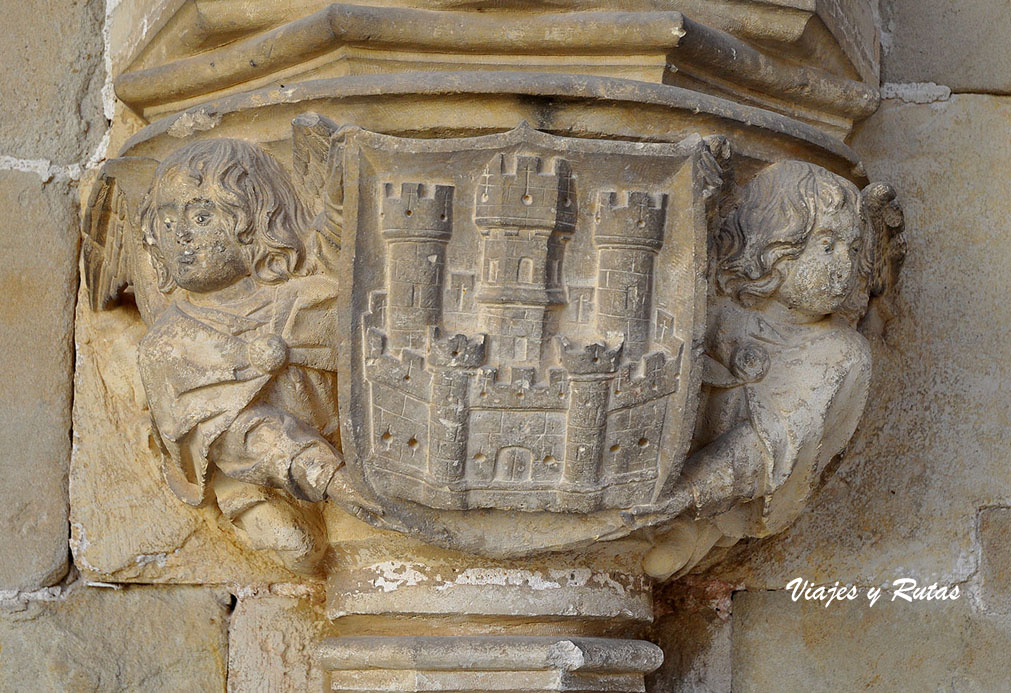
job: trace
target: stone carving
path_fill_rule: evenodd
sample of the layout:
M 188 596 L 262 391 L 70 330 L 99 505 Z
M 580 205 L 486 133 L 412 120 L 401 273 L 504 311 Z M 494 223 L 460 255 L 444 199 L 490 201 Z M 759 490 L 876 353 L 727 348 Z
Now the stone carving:
M 386 508 L 384 520 L 414 531 L 443 533 L 449 509 L 487 508 L 502 512 L 590 513 L 621 510 L 650 502 L 666 478 L 678 473 L 693 424 L 699 378 L 695 362 L 685 350 L 703 326 L 706 204 L 721 182 L 709 144 L 697 137 L 678 144 L 634 145 L 553 137 L 523 126 L 502 135 L 444 140 L 411 140 L 331 127 L 344 156 L 346 176 L 339 275 L 353 278 L 340 318 L 341 396 L 345 454 Z M 565 540 L 586 541 L 582 532 Z M 513 542 L 498 531 L 495 541 Z
M 901 214 L 890 186 L 874 183 L 862 193 L 851 183 L 813 164 L 791 161 L 770 165 L 746 186 L 714 238 L 716 299 L 711 307 L 706 343 L 706 404 L 702 409 L 693 452 L 682 474 L 665 491 L 670 516 L 688 508 L 688 518 L 704 522 L 679 522 L 667 543 L 647 558 L 647 567 L 656 577 L 666 577 L 695 563 L 716 543 L 779 532 L 794 520 L 829 462 L 845 448 L 859 421 L 868 393 L 871 364 L 869 345 L 853 325 L 867 310 L 869 298 L 880 296 L 895 283 L 905 252 Z
M 112 194 L 120 210 L 115 236 L 89 236 L 85 243 L 93 306 L 110 302 L 99 290 L 119 292 L 127 280 L 132 281 L 150 328 L 139 348 L 139 368 L 163 458 L 163 474 L 170 488 L 183 501 L 198 506 L 212 499 L 252 548 L 272 550 L 285 565 L 300 572 L 313 572 L 326 547 L 322 520 L 312 503 L 345 494 L 336 417 L 336 349 L 327 323 L 338 298 L 336 282 L 315 272 L 307 251 L 309 225 L 304 208 L 279 164 L 256 146 L 239 140 L 215 139 L 184 146 L 158 164 L 136 216 L 139 229 L 131 227 L 124 197 Z M 108 187 L 92 200 L 92 215 L 110 196 Z M 138 238 L 147 254 L 136 254 Z M 94 281 L 104 273 L 106 284 Z
M 896 279 L 904 251 L 901 212 L 888 185 L 870 185 L 863 193 L 846 180 L 812 164 L 786 161 L 765 168 L 727 203 L 723 223 L 714 222 L 730 155 L 725 139 L 691 137 L 677 144 L 635 144 L 555 137 L 522 126 L 503 134 L 467 138 L 418 140 L 380 135 L 305 113 L 293 122 L 294 181 L 260 148 L 237 140 L 206 140 L 185 146 L 161 162 L 120 160 L 109 164 L 86 221 L 86 274 L 96 310 L 115 302 L 129 281 L 150 331 L 140 345 L 140 371 L 163 453 L 165 481 L 182 500 L 197 505 L 212 498 L 252 547 L 271 549 L 294 570 L 312 571 L 326 546 L 316 502 L 330 498 L 365 520 L 453 548 L 496 556 L 524 555 L 616 538 L 654 524 L 668 528 L 646 563 L 650 573 L 662 578 L 697 562 L 714 545 L 779 531 L 795 517 L 828 462 L 845 447 L 863 410 L 870 368 L 868 345 L 853 326 Z

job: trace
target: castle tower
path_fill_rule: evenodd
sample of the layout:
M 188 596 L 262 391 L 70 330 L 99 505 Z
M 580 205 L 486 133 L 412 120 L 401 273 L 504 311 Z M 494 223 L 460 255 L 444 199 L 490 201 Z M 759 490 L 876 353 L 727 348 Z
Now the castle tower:
M 429 448 L 428 471 L 431 482 L 437 485 L 449 486 L 465 477 L 470 405 L 468 394 L 471 376 L 469 371 L 480 366 L 484 360 L 485 350 L 484 335 L 472 339 L 460 334 L 445 339 L 436 328 L 429 331 L 428 359 L 433 371 L 431 403 L 433 408 L 429 420 Z
M 594 238 L 598 253 L 597 328 L 602 337 L 607 338 L 612 333 L 623 334 L 625 342 L 624 352 L 631 361 L 641 358 L 649 342 L 655 256 L 663 243 L 668 198 L 665 194 L 654 196 L 642 191 L 633 191 L 622 195 L 615 192 L 600 193 Z
M 555 307 L 564 304 L 562 281 L 563 244 L 573 235 L 576 216 L 574 183 L 569 164 L 565 159 L 557 159 L 552 170 L 546 171 L 540 157 L 498 154 L 487 167 L 477 189 L 475 222 L 484 238 L 480 289 L 476 298 L 482 305 L 482 328 L 489 336 L 489 365 L 536 366 L 540 364 Z
M 429 326 L 439 326 L 441 319 L 446 248 L 452 232 L 452 218 L 453 186 L 437 185 L 429 188 L 420 183 L 403 183 L 397 198 L 392 183 L 385 183 L 382 201 L 381 223 L 383 236 L 389 245 L 389 266 L 387 312 L 387 326 L 390 348 L 423 347 Z
M 591 344 L 581 348 L 571 348 L 564 342 L 560 355 L 563 366 L 569 374 L 570 398 L 568 411 L 565 462 L 563 477 L 565 482 L 576 489 L 594 490 L 599 487 L 604 458 L 604 448 L 611 381 L 618 368 L 624 346 L 610 347 L 603 344 Z

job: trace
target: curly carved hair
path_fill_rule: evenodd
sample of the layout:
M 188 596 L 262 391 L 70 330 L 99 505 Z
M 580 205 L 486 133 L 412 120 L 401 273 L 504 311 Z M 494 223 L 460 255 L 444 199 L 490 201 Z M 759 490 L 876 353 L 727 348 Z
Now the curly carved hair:
M 799 161 L 783 161 L 768 166 L 743 189 L 740 199 L 713 237 L 717 286 L 720 292 L 745 305 L 773 296 L 786 276 L 781 267 L 782 261 L 795 258 L 802 252 L 820 211 L 830 213 L 849 205 L 859 213 L 862 225 L 866 226 L 866 218 L 862 207 L 860 192 L 853 184 L 819 166 Z M 856 267 L 862 278 L 869 272 L 863 253 Z
M 287 174 L 273 157 L 256 145 L 237 139 L 218 138 L 191 143 L 173 152 L 157 168 L 152 186 L 141 208 L 141 225 L 145 244 L 149 250 L 158 276 L 160 290 L 167 293 L 175 287 L 158 245 L 160 226 L 157 222 L 157 209 L 164 182 L 169 175 L 181 172 L 194 178 L 199 185 L 209 181 L 208 196 L 235 219 L 234 236 L 246 254 L 253 279 L 262 284 L 275 284 L 302 273 L 306 252 L 301 235 L 309 228 L 308 215 Z

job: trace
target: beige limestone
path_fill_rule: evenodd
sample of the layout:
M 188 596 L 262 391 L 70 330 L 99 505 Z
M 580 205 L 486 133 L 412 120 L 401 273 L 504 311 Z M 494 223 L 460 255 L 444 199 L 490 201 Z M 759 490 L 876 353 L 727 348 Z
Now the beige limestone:
M 1011 89 L 1011 58 L 1006 48 L 1006 36 L 1011 16 L 1011 7 L 999 0 L 980 0 L 972 2 L 952 2 L 948 0 L 883 0 L 881 4 L 882 40 L 882 78 L 883 82 L 912 83 L 936 82 L 962 92 L 1008 93 Z
M 1011 541 L 1011 507 L 988 507 L 980 511 L 978 525 L 981 562 L 979 578 L 980 588 L 980 600 L 985 611 L 1011 617 Z
M 884 305 L 867 327 L 875 365 L 868 406 L 861 427 L 837 470 L 791 530 L 747 549 L 749 555 L 713 573 L 756 589 L 779 589 L 798 575 L 815 582 L 836 581 L 873 585 L 903 577 L 946 584 L 962 582 L 979 568 L 974 526 L 979 507 L 1005 504 L 1011 493 L 1011 477 L 1007 474 L 1011 441 L 1006 392 L 1011 360 L 1010 317 L 1005 278 L 1011 273 L 1011 237 L 1004 186 L 991 177 L 1011 162 L 1011 147 L 1005 139 L 992 137 L 1011 121 L 1011 103 L 1000 97 L 958 95 L 945 102 L 919 106 L 890 99 L 864 126 L 854 145 L 865 154 L 870 175 L 892 181 L 904 199 L 910 246 L 898 291 L 892 303 Z
M 306 642 L 335 634 L 317 649 L 336 687 L 401 690 L 508 688 L 642 690 L 642 676 L 660 664 L 658 650 L 638 640 L 651 613 L 648 573 L 661 580 L 740 538 L 779 532 L 797 515 L 853 432 L 867 395 L 870 352 L 851 324 L 895 278 L 902 216 L 887 185 L 870 186 L 842 136 L 877 105 L 877 89 L 854 78 L 875 69 L 870 4 L 782 0 L 772 2 L 680 3 L 699 17 L 644 3 L 619 10 L 560 0 L 542 11 L 479 12 L 452 0 L 427 9 L 299 1 L 278 14 L 246 1 L 137 4 L 126 0 L 109 34 L 122 38 L 130 21 L 146 24 L 113 55 L 119 97 L 147 118 L 171 115 L 130 137 L 121 153 L 153 158 L 109 161 L 89 202 L 84 263 L 89 281 L 79 318 L 78 451 L 73 464 L 74 551 L 89 579 L 255 583 L 296 580 L 266 559 L 270 553 L 297 570 L 328 569 L 328 614 L 340 632 L 326 632 L 306 586 L 244 595 L 234 625 L 233 686 L 249 686 L 287 668 L 294 682 L 316 685 Z M 726 683 L 729 639 L 723 615 L 700 611 L 664 626 L 667 646 L 684 651 L 668 669 L 698 686 Z M 330 506 L 328 559 L 307 502 L 326 499 L 395 534 L 362 530 Z M 319 384 L 284 390 L 280 377 L 309 371 L 339 385 L 337 401 Z M 766 204 L 786 197 L 799 224 L 788 239 Z M 642 526 L 666 524 L 687 509 L 687 532 L 649 532 L 610 542 Z M 227 485 L 236 480 L 275 500 L 228 501 Z M 707 417 L 690 441 L 704 372 Z M 708 316 L 705 309 L 708 259 L 719 271 Z M 719 231 L 718 201 L 741 204 Z M 113 307 L 128 281 L 138 307 Z M 416 539 L 487 555 L 483 558 L 420 545 Z M 314 289 L 320 279 L 341 281 L 342 294 Z M 113 142 L 142 123 L 123 117 Z M 643 567 L 641 555 L 649 542 L 661 549 Z M 300 299 L 318 302 L 316 313 L 291 306 Z M 529 556 L 565 546 L 580 553 Z M 715 257 L 705 258 L 707 229 Z
M 82 0 L 70 2 L 58 0 L 40 0 L 28 3 L 7 3 L 4 8 L 5 40 L 0 51 L 0 61 L 5 70 L 3 98 L 0 102 L 0 154 L 23 159 L 41 159 L 64 165 L 83 162 L 90 157 L 105 133 L 107 124 L 103 112 L 101 90 L 105 80 L 101 32 L 104 3 Z
M 491 691 L 536 693 L 542 691 L 645 693 L 642 675 L 655 669 L 663 659 L 660 649 L 649 642 L 595 637 L 531 636 L 476 636 L 458 634 L 451 636 L 426 636 L 374 638 L 366 636 L 329 639 L 324 642 L 319 651 L 320 662 L 328 669 L 331 690 L 367 693 L 378 691 Z
M 501 12 L 475 12 L 473 3 L 427 2 L 332 3 L 310 0 L 274 7 L 268 3 L 226 2 L 160 3 L 144 16 L 151 40 L 144 50 L 124 53 L 137 56 L 115 80 L 118 97 L 151 120 L 218 97 L 315 79 L 399 73 L 514 71 L 540 75 L 553 73 L 592 74 L 659 84 L 676 85 L 757 106 L 811 122 L 836 136 L 847 133 L 855 121 L 871 113 L 878 102 L 876 84 L 860 83 L 858 74 L 872 72 L 876 64 L 873 27 L 868 27 L 866 0 L 841 8 L 837 3 L 701 1 L 625 3 L 619 8 L 600 2 L 570 1 L 550 2 L 531 13 L 524 4 L 490 5 Z M 124 16 L 138 15 L 131 3 Z M 118 69 L 122 56 L 113 56 Z
M 337 629 L 326 617 L 323 611 L 321 598 L 306 593 L 283 596 L 267 593 L 240 597 L 229 621 L 229 662 L 228 693 L 249 693 L 255 691 L 269 691 L 273 693 L 299 693 L 324 690 L 325 672 L 316 664 L 315 649 L 323 638 L 337 634 Z
M 862 595 L 858 601 L 831 604 L 828 608 L 817 602 L 792 602 L 788 592 L 757 592 L 736 593 L 733 606 L 733 691 L 799 693 L 824 690 L 843 691 L 1006 691 L 1011 675 L 1011 663 L 1006 655 L 1011 644 L 1011 628 L 974 612 L 966 595 L 953 602 L 890 602 L 886 591 L 873 608 Z
M 880 65 L 879 30 L 878 23 L 877 0 L 816 0 L 817 13 L 836 39 L 853 66 L 865 82 L 875 84 L 879 81 Z
M 227 592 L 199 587 L 133 587 L 122 589 L 87 587 L 80 581 L 42 599 L 0 603 L 0 690 L 45 693 L 53 691 L 138 691 L 143 690 L 224 692 L 226 675 L 228 596 Z
M 73 186 L 63 179 L 45 183 L 34 173 L 8 171 L 0 173 L 0 209 L 7 210 L 0 222 L 0 254 L 5 259 L 0 277 L 4 299 L 0 319 L 0 349 L 4 370 L 0 383 L 0 558 L 0 590 L 31 590 L 54 583 L 62 577 L 67 567 L 67 520 L 66 473 L 71 450 L 70 427 L 73 316 L 77 279 L 77 219 Z

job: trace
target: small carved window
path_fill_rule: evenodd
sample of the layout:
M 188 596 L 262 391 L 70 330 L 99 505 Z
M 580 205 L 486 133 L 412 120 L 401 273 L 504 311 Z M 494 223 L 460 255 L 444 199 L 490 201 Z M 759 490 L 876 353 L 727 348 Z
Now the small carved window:
M 534 264 L 532 258 L 522 257 L 519 263 L 517 280 L 522 283 L 533 283 L 533 278 Z
M 499 267 L 499 261 L 496 259 L 491 259 L 488 264 L 487 279 L 489 282 L 493 282 L 498 281 Z
M 528 357 L 528 341 L 526 337 L 516 337 L 514 344 L 514 358 L 519 361 L 525 361 Z

